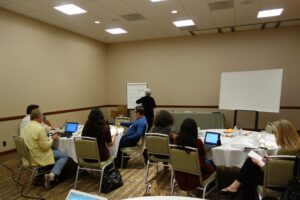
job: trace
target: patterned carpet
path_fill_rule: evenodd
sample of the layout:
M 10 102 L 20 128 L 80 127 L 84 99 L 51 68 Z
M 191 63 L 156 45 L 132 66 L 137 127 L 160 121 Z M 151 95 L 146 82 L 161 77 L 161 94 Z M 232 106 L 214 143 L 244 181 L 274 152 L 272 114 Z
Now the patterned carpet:
M 146 186 L 144 182 L 145 174 L 146 169 L 142 163 L 141 157 L 130 158 L 126 169 L 120 169 L 124 184 L 123 186 L 107 194 L 100 194 L 110 200 L 116 200 L 143 196 L 146 190 Z M 74 188 L 75 174 L 74 170 L 70 170 L 69 176 L 49 191 L 45 191 L 44 187 L 38 186 L 32 186 L 29 192 L 25 192 L 26 195 L 38 197 L 39 194 L 46 199 L 61 200 L 65 199 L 70 189 Z M 164 170 L 162 166 L 159 167 L 159 171 L 157 174 L 155 166 L 150 167 L 149 179 L 152 186 L 150 192 L 151 195 L 169 195 L 171 190 L 170 187 L 170 170 Z M 17 186 L 15 182 L 12 179 L 11 171 L 0 165 L 0 199 L 6 200 L 27 199 L 20 196 L 21 186 Z M 85 172 L 80 174 L 77 187 L 78 190 L 94 194 L 97 194 L 99 183 L 99 179 L 92 176 Z M 18 161 L 15 153 L 14 153 L 1 158 L 0 162 L 14 170 L 15 178 L 18 173 Z M 24 171 L 20 182 L 25 183 L 29 180 L 30 172 L 28 171 Z M 176 190 L 176 196 L 187 196 L 186 192 Z M 211 194 L 207 199 L 215 199 L 216 194 Z

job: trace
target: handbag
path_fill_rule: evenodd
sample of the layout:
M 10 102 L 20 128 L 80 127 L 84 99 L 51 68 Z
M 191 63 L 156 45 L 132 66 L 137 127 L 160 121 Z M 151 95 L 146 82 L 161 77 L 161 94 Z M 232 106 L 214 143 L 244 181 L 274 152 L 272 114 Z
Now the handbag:
M 122 178 L 121 174 L 120 173 L 117 169 L 112 169 L 108 171 L 105 171 L 104 173 L 102 182 L 101 191 L 105 193 L 108 193 L 122 186 L 123 185 Z
M 283 194 L 281 198 L 281 200 L 300 200 L 300 156 L 296 156 L 295 160 L 294 169 L 294 176 L 293 180 L 290 181 L 287 188 Z

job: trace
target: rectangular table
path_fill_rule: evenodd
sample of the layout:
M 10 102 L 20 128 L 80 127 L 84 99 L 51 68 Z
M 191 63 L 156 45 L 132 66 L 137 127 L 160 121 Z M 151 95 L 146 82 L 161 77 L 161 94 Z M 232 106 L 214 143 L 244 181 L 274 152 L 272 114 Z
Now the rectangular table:
M 223 129 L 224 127 L 225 120 L 224 113 L 218 112 L 190 112 L 192 111 L 178 112 L 177 111 L 171 113 L 174 119 L 174 123 L 175 129 L 178 133 L 180 126 L 184 119 L 189 118 L 191 118 L 195 120 L 199 128 L 200 127 L 202 129 Z

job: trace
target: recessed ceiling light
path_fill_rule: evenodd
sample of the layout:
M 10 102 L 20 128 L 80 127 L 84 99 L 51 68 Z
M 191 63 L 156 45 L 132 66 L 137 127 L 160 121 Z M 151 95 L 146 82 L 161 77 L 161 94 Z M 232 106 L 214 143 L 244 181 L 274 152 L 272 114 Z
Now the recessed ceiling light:
M 263 10 L 258 12 L 257 18 L 261 18 L 270 17 L 277 16 L 281 15 L 281 14 L 283 10 L 283 8 L 281 8 L 279 9 Z
M 113 28 L 111 29 L 106 29 L 105 31 L 110 33 L 113 34 L 123 34 L 127 33 L 127 31 L 121 28 Z
M 95 24 L 100 24 L 100 21 L 94 21 Z
M 149 0 L 152 2 L 158 2 L 165 1 L 167 0 Z
M 73 15 L 87 13 L 85 12 L 88 12 L 83 9 L 73 4 L 64 4 L 66 5 L 57 6 L 53 8 L 68 15 Z
M 173 14 L 177 14 L 179 12 L 176 10 L 172 10 L 171 13 Z
M 188 19 L 190 20 L 186 20 L 174 21 L 173 24 L 177 27 L 179 27 L 192 26 L 196 24 L 192 21 L 194 20 Z

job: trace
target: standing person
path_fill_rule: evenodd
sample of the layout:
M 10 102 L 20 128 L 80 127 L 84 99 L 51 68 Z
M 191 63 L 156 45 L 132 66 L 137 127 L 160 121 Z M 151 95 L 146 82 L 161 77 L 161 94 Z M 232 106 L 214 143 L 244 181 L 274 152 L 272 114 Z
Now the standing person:
M 105 120 L 104 121 L 104 116 L 102 112 L 99 108 L 93 108 L 91 111 L 85 124 L 82 132 L 82 136 L 86 136 L 96 138 L 98 146 L 100 157 L 101 162 L 108 160 L 110 156 L 110 153 L 108 147 L 113 145 L 116 137 L 119 133 L 114 134 L 111 138 L 111 134 L 109 126 Z
M 198 139 L 198 133 L 196 121 L 190 118 L 186 118 L 182 123 L 180 127 L 180 131 L 178 136 L 177 136 L 174 143 L 180 146 L 186 146 L 196 148 L 198 149 L 199 159 L 201 169 L 201 173 L 202 179 L 203 181 L 207 179 L 215 170 L 215 166 L 211 160 L 207 160 L 206 157 L 206 153 L 204 147 L 204 145 L 201 139 Z M 189 174 L 182 172 L 175 171 L 175 178 L 178 184 L 180 189 L 187 191 L 191 191 L 195 189 L 199 186 L 200 186 L 199 177 L 195 175 Z
M 45 174 L 44 178 L 44 184 L 47 190 L 52 187 L 54 181 L 60 174 L 65 165 L 68 160 L 68 156 L 58 150 L 52 150 L 51 147 L 53 142 L 59 138 L 59 134 L 55 134 L 48 138 L 46 130 L 42 125 L 43 119 L 43 115 L 40 109 L 36 109 L 31 112 L 30 118 L 31 120 L 21 131 L 21 137 L 24 138 L 25 143 L 28 149 L 31 160 L 33 166 L 41 166 L 54 165 L 49 174 Z
M 145 92 L 145 96 L 143 97 L 142 97 L 135 102 L 138 104 L 142 104 L 143 107 L 145 112 L 145 116 L 147 120 L 148 125 L 148 129 L 149 131 L 153 124 L 154 114 L 154 108 L 156 108 L 156 104 L 154 99 L 155 98 L 151 97 L 151 89 L 149 88 L 147 88 Z
M 242 184 L 243 186 L 243 200 L 252 200 L 259 199 L 256 189 L 257 189 L 257 185 L 262 185 L 263 181 L 264 173 L 264 168 L 265 162 L 254 158 L 248 158 L 244 163 L 240 171 L 236 180 L 230 185 L 222 190 L 222 193 L 233 194 L 237 193 Z M 300 138 L 295 128 L 289 121 L 285 120 L 280 120 L 273 123 L 272 124 L 273 131 L 275 135 L 276 142 L 280 148 L 277 153 L 277 155 L 300 155 Z

